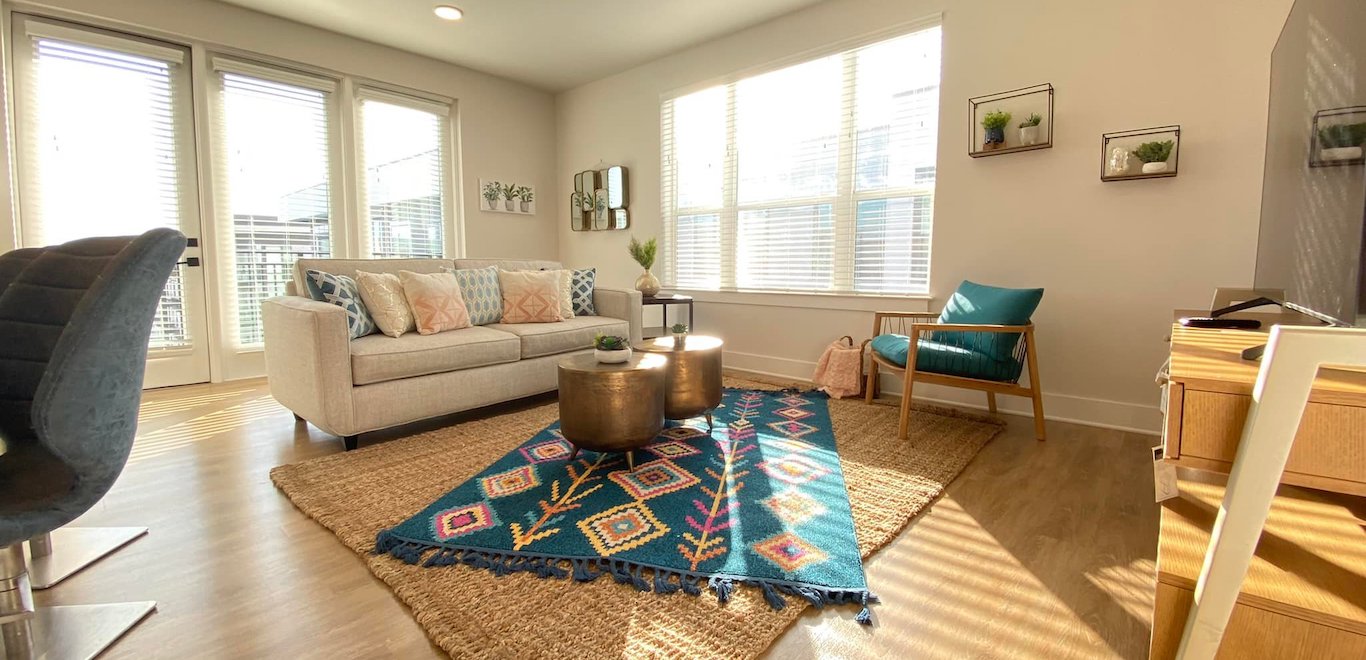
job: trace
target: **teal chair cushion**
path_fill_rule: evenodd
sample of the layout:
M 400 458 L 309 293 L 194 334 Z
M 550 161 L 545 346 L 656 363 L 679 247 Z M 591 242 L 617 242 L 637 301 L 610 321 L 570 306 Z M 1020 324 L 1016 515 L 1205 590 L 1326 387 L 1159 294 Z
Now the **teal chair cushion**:
M 916 371 L 1002 382 L 1017 382 L 1022 372 L 1022 365 L 1014 359 L 998 360 L 985 353 L 964 347 L 929 339 L 919 339 L 917 350 Z M 881 357 L 905 368 L 909 352 L 909 338 L 903 335 L 885 334 L 872 339 L 870 346 Z
M 964 280 L 950 298 L 939 318 L 939 322 L 953 324 L 1026 325 L 1042 299 L 1044 289 L 1012 289 L 983 285 Z M 935 341 L 981 352 L 1001 361 L 1011 360 L 1019 337 L 1018 333 L 937 332 L 934 337 Z

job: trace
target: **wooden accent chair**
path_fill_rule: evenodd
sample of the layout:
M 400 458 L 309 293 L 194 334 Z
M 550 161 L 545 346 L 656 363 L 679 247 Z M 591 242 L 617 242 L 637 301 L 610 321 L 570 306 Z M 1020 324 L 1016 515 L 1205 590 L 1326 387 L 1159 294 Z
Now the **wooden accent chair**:
M 870 363 L 865 390 L 866 401 L 871 404 L 877 394 L 879 373 L 884 370 L 901 375 L 904 382 L 898 430 L 900 438 L 907 439 L 913 385 L 927 383 L 985 391 L 990 412 L 997 412 L 996 394 L 1004 394 L 1028 397 L 1032 400 L 1036 436 L 1041 442 L 1046 437 L 1033 322 L 1026 319 L 1034 312 L 1031 305 L 1023 315 L 1024 322 L 1016 324 L 968 323 L 944 322 L 955 314 L 877 312 L 874 316 L 872 338 L 863 343 L 870 348 Z M 961 292 L 972 287 L 1000 291 L 1007 291 L 965 282 L 948 306 L 973 307 L 958 301 Z M 1026 366 L 1029 374 L 1027 386 L 1020 385 L 1020 378 Z

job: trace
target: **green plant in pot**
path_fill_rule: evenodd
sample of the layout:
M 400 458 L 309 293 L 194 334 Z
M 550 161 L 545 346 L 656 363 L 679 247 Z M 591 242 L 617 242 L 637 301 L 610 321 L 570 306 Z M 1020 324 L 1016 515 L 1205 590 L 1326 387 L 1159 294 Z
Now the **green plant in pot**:
M 520 210 L 524 213 L 529 213 L 531 204 L 534 200 L 534 192 L 528 186 L 520 186 L 518 189 L 518 196 L 520 200 Z
M 517 184 L 513 183 L 502 187 L 502 192 L 505 202 L 505 210 L 510 211 L 515 211 L 514 204 L 518 197 L 520 188 Z
M 632 350 L 627 340 L 620 336 L 599 334 L 594 339 L 594 352 L 595 358 L 599 363 L 610 364 L 624 363 L 631 358 Z
M 650 271 L 655 262 L 657 250 L 657 240 L 652 238 L 643 243 L 632 236 L 628 245 L 628 251 L 632 259 L 643 268 L 643 272 L 636 281 L 635 287 L 642 295 L 652 297 L 660 291 L 660 282 Z
M 1165 172 L 1169 169 L 1167 162 L 1171 155 L 1176 142 L 1170 140 L 1159 142 L 1155 141 L 1142 143 L 1131 153 L 1143 163 L 1142 170 L 1143 174 L 1153 174 Z
M 1000 149 L 1005 147 L 1005 129 L 1011 120 L 1011 113 L 999 110 L 994 110 L 986 114 L 980 122 L 985 131 L 983 149 L 988 150 Z
M 1037 144 L 1038 142 L 1042 117 L 1036 113 L 1032 113 L 1025 121 L 1019 124 L 1020 141 L 1022 146 L 1031 146 Z
M 675 349 L 682 349 L 685 343 L 689 328 L 688 324 L 676 323 L 670 327 L 670 331 L 673 336 Z
M 1343 124 L 1321 127 L 1318 132 L 1319 146 L 1319 158 L 1324 161 L 1356 160 L 1363 158 L 1363 148 L 1366 148 L 1366 122 L 1351 124 Z
M 496 181 L 489 181 L 484 184 L 482 190 L 482 196 L 487 203 L 489 209 L 496 209 L 498 202 L 502 195 L 502 188 L 500 183 Z

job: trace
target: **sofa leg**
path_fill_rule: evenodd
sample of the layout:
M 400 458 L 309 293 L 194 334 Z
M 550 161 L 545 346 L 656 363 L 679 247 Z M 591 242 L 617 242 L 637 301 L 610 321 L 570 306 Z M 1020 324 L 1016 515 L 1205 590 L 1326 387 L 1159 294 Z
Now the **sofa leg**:
M 348 451 L 355 450 L 358 446 L 358 435 L 350 435 L 342 437 L 345 450 Z
M 293 417 L 296 422 L 306 422 L 306 420 L 296 413 L 292 413 Z

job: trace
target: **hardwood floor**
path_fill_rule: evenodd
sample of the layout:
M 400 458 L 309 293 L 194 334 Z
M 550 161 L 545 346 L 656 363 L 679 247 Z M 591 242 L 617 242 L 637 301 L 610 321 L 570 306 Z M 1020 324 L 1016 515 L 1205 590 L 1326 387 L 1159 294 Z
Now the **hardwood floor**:
M 117 643 L 105 658 L 384 657 L 418 658 L 439 656 L 403 605 L 328 532 L 298 512 L 268 479 L 270 467 L 341 451 L 341 441 L 295 420 L 271 398 L 263 380 L 152 391 L 144 397 L 141 432 L 126 471 L 109 495 L 77 525 L 149 525 L 151 533 L 50 590 L 36 593 L 39 605 L 157 599 L 159 610 Z M 1029 419 L 1007 416 L 1008 429 L 981 452 L 934 506 L 866 564 L 870 583 L 883 602 L 874 608 L 875 627 L 858 626 L 846 610 L 809 612 L 770 649 L 769 657 L 1025 658 L 1146 657 L 1153 596 L 1158 508 L 1153 502 L 1148 450 L 1153 437 L 1051 422 L 1048 442 L 1035 442 Z M 393 432 L 362 436 L 363 445 L 460 420 L 456 416 Z

